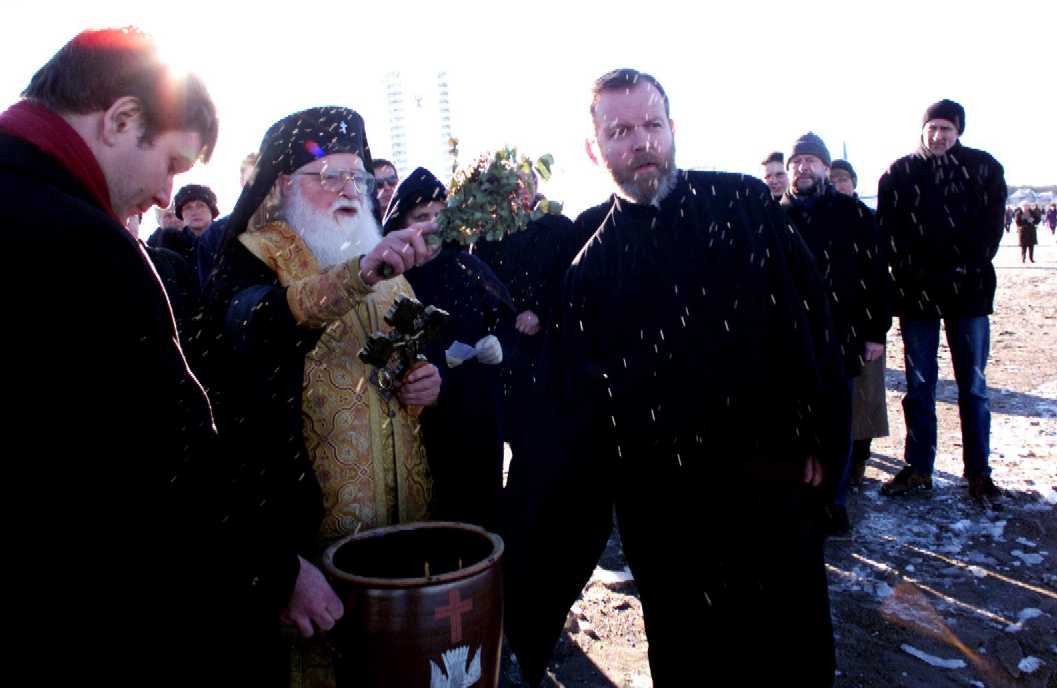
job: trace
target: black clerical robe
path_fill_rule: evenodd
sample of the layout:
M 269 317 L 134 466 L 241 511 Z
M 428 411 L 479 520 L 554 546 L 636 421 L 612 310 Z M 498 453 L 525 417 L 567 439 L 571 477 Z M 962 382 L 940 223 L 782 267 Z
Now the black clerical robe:
M 842 360 L 833 342 L 827 299 L 810 253 L 759 179 L 722 173 L 680 172 L 674 189 L 657 205 L 634 204 L 617 198 L 584 214 L 601 222 L 569 269 L 559 303 L 558 325 L 545 356 L 550 403 L 540 408 L 534 445 L 511 466 L 504 534 L 508 545 L 508 636 L 529 680 L 540 676 L 567 611 L 591 573 L 611 529 L 614 505 L 627 557 L 642 595 L 654 680 L 658 686 L 686 681 L 703 645 L 715 654 L 704 676 L 727 677 L 755 628 L 784 639 L 776 654 L 798 656 L 803 678 L 832 676 L 832 644 L 820 534 L 814 514 L 822 492 L 802 486 L 806 457 L 836 457 L 827 444 L 845 441 L 831 404 L 843 396 Z

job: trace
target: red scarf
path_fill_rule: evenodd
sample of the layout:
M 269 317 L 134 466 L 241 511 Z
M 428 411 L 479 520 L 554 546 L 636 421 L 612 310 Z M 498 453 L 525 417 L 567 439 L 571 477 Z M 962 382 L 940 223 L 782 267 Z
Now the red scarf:
M 0 131 L 24 140 L 40 149 L 63 165 L 91 194 L 102 208 L 123 225 L 112 208 L 109 192 L 103 172 L 97 160 L 83 139 L 63 118 L 42 106 L 27 100 L 22 100 L 0 114 Z

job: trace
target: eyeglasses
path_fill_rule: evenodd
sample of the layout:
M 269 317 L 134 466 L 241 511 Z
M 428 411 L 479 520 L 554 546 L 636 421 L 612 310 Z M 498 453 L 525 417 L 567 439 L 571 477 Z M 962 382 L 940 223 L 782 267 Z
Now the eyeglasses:
M 395 188 L 399 182 L 398 176 L 394 174 L 384 177 L 375 177 L 375 182 L 378 187 L 387 186 Z
M 375 187 L 375 178 L 370 175 L 366 175 L 362 173 L 344 170 L 323 169 L 317 173 L 309 172 L 295 173 L 295 175 L 304 175 L 317 176 L 323 189 L 329 192 L 340 193 L 351 180 L 354 190 L 359 194 L 372 194 Z

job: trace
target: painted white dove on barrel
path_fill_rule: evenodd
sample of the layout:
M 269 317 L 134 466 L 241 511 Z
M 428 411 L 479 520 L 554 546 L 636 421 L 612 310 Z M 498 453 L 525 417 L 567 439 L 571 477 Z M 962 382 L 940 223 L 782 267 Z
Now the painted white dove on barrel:
M 477 683 L 481 676 L 481 669 L 480 652 L 475 652 L 467 667 L 468 646 L 461 646 L 456 648 L 449 650 L 442 655 L 444 669 L 431 660 L 431 681 L 430 688 L 467 688 Z

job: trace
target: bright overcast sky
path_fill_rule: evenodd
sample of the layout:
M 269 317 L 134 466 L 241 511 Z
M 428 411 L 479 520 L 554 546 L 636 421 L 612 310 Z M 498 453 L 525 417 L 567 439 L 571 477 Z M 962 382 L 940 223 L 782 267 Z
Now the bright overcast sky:
M 346 105 L 363 113 L 375 156 L 388 157 L 389 145 L 382 77 L 387 69 L 448 71 L 454 135 L 460 139 L 464 163 L 485 149 L 511 144 L 534 156 L 548 151 L 556 157 L 555 178 L 543 190 L 551 199 L 564 200 L 571 215 L 604 199 L 609 187 L 584 156 L 589 84 L 597 75 L 616 67 L 632 67 L 652 73 L 666 86 L 676 126 L 677 162 L 681 167 L 758 173 L 758 163 L 770 150 L 786 150 L 807 129 L 820 134 L 836 159 L 845 143 L 864 195 L 872 195 L 886 165 L 915 146 L 924 107 L 941 98 L 957 99 L 967 110 L 964 144 L 988 150 L 1004 164 L 1010 184 L 1057 184 L 1057 38 L 1057 2 L 1014 0 L 1000 3 L 827 0 L 768 2 L 623 1 L 582 3 L 533 0 L 522 2 L 268 2 L 79 0 L 75 2 L 29 2 L 6 8 L 0 43 L 0 97 L 12 103 L 35 70 L 81 28 L 135 24 L 156 37 L 170 56 L 202 76 L 216 101 L 221 119 L 220 140 L 212 162 L 177 179 L 176 183 L 206 183 L 218 192 L 222 213 L 229 212 L 238 194 L 238 163 L 246 153 L 257 149 L 266 127 L 286 114 L 312 105 Z

